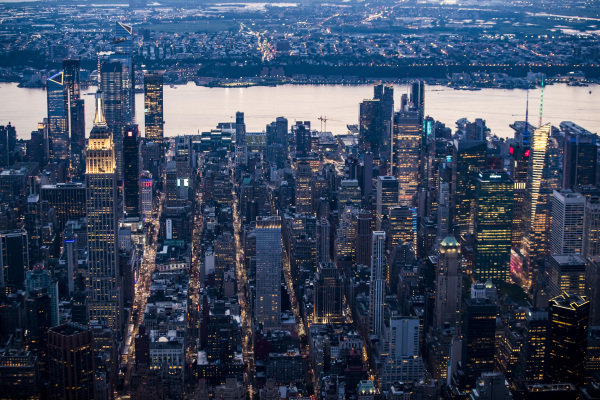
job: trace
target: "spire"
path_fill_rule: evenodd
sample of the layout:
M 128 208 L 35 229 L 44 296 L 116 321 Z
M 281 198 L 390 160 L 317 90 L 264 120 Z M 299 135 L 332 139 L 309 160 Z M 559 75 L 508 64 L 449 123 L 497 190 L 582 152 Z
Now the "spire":
M 107 126 L 107 125 L 103 112 L 103 96 L 101 91 L 96 92 L 96 111 L 94 121 L 94 126 Z

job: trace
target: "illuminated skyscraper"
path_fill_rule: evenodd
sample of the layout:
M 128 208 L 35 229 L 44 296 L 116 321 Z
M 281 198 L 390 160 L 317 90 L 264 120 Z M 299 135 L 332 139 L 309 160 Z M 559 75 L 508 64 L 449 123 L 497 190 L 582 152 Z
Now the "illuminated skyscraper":
M 600 256 L 600 195 L 593 195 L 586 198 L 584 226 L 584 234 L 583 253 L 584 257 L 596 256 Z
M 313 191 L 313 176 L 309 162 L 302 161 L 297 164 L 296 186 L 295 195 L 296 213 L 309 214 L 313 213 L 312 201 Z
M 526 219 L 524 215 L 526 211 L 525 207 L 527 194 L 527 174 L 530 154 L 530 150 L 521 145 L 516 144 L 510 147 L 512 176 L 514 183 L 513 221 L 512 238 L 512 248 L 521 250 L 523 237 L 526 231 L 525 221 Z
M 415 250 L 416 246 L 416 219 L 412 209 L 404 205 L 402 206 L 391 207 L 389 210 L 389 214 L 388 225 L 389 223 L 388 239 L 391 246 L 397 246 L 403 244 L 411 244 Z
M 525 223 L 527 234 L 523 241 L 523 248 L 522 253 L 526 258 L 529 264 L 542 260 L 550 251 L 551 199 L 552 194 L 559 186 L 558 151 L 558 146 L 556 140 L 550 136 L 551 130 L 551 125 L 547 124 L 535 130 L 533 135 L 528 172 Z
M 504 281 L 508 279 L 510 264 L 511 238 L 513 197 L 514 183 L 505 171 L 495 171 L 485 170 L 479 172 L 476 182 L 475 242 L 475 261 L 473 270 L 476 280 L 483 281 L 491 279 Z
M 570 190 L 565 190 L 557 191 L 553 191 L 552 205 L 551 239 L 550 248 L 551 254 L 558 255 L 565 255 L 582 254 L 584 239 L 584 223 L 585 197 L 579 193 L 575 193 Z
M 461 300 L 462 272 L 460 264 L 460 246 L 453 236 L 448 236 L 442 240 L 439 252 L 435 280 L 436 284 L 435 293 L 435 302 L 434 329 L 441 329 L 446 322 L 451 327 L 455 327 L 459 319 L 460 314 Z
M 579 255 L 552 255 L 547 258 L 545 270 L 546 278 L 546 287 L 549 298 L 554 298 L 565 292 L 570 294 L 584 296 L 586 293 L 586 261 Z
M 140 182 L 140 202 L 141 212 L 146 219 L 150 218 L 152 214 L 153 202 L 153 195 L 152 191 L 153 185 L 151 172 L 147 171 L 142 171 L 139 182 Z
M 399 194 L 399 199 L 402 204 L 411 205 L 417 192 L 420 177 L 419 175 L 422 132 L 422 125 L 420 121 L 420 115 L 418 111 L 399 111 L 394 114 L 393 135 L 393 174 L 398 180 L 400 189 Z
M 164 132 L 163 105 L 163 73 L 146 73 L 144 76 L 144 92 L 145 128 L 145 139 L 159 142 L 163 142 Z
M 564 293 L 550 300 L 550 326 L 548 346 L 548 361 L 546 378 L 549 383 L 561 383 L 566 382 L 578 385 L 583 384 L 585 356 L 587 347 L 588 323 L 590 304 L 586 297 Z
M 381 221 L 384 216 L 387 217 L 390 208 L 398 205 L 399 184 L 397 178 L 390 176 L 379 176 L 377 179 L 377 194 L 376 207 L 378 220 Z
M 520 357 L 517 375 L 521 381 L 528 384 L 539 383 L 544 381 L 546 361 L 546 354 L 548 342 L 548 332 L 549 328 L 548 311 L 544 309 L 528 309 L 525 314 L 525 329 L 523 346 Z
M 140 186 L 139 182 L 140 174 L 140 140 L 138 126 L 136 125 L 125 126 L 123 138 L 123 172 L 124 180 L 123 184 L 124 194 L 124 208 L 125 216 L 129 218 L 136 218 L 140 216 Z
M 65 85 L 65 77 L 63 72 L 61 71 L 47 79 L 47 103 L 48 125 L 48 143 L 50 160 L 57 162 L 60 161 L 69 160 L 70 154 L 70 138 L 68 108 L 68 91 Z
M 344 321 L 343 308 L 343 282 L 335 264 L 331 263 L 320 263 L 317 268 L 315 278 L 314 301 L 314 308 L 313 323 L 321 324 L 336 323 L 340 323 Z
M 244 119 L 244 112 L 236 112 L 235 135 L 235 159 L 237 165 L 245 165 L 247 162 L 247 150 L 246 131 L 246 127 Z M 287 127 L 287 120 L 286 125 Z
M 310 128 L 310 122 L 306 121 L 305 122 L 297 121 L 295 125 L 292 126 L 292 133 L 294 134 L 296 142 L 296 157 L 305 157 L 309 155 L 312 149 L 311 137 Z
M 597 165 L 598 152 L 597 141 L 597 135 L 586 130 L 570 121 L 565 121 L 560 124 L 561 129 L 565 134 L 563 156 L 563 177 L 562 188 L 574 188 L 583 185 L 596 185 Z
M 262 324 L 264 329 L 276 329 L 280 327 L 281 317 L 281 284 L 282 262 L 281 217 L 258 217 L 256 223 L 256 294 L 254 308 L 254 315 L 257 323 Z
M 111 60 L 119 61 L 122 65 L 122 79 L 123 97 L 124 121 L 127 125 L 135 123 L 135 81 L 133 55 L 133 27 L 117 21 L 114 26 L 114 54 L 111 55 Z
M 113 147 L 116 165 L 117 179 L 118 181 L 122 175 L 122 136 L 125 123 L 125 108 L 123 84 L 123 66 L 121 62 L 113 60 L 108 55 L 105 61 L 101 62 L 100 72 L 101 78 L 100 87 L 103 95 L 104 113 L 106 123 L 108 128 L 111 132 L 113 139 Z
M 108 327 L 117 337 L 121 324 L 121 310 L 122 306 L 120 291 L 117 244 L 117 197 L 115 156 L 112 133 L 107 124 L 103 114 L 102 93 L 97 94 L 96 114 L 88 143 L 86 169 L 87 195 L 87 213 L 88 225 L 87 229 L 88 257 L 87 297 L 88 321 L 96 320 L 101 326 Z M 106 344 L 98 343 L 100 347 Z
M 77 176 L 83 168 L 82 163 L 82 153 L 85 148 L 85 126 L 84 101 L 80 96 L 80 61 L 76 59 L 63 60 L 64 81 L 67 92 L 67 105 L 70 121 L 69 125 L 70 129 L 71 161 L 72 166 L 75 170 Z
M 381 336 L 384 325 L 384 302 L 385 292 L 386 270 L 385 241 L 385 232 L 379 231 L 374 231 L 372 238 L 372 246 L 371 266 L 370 283 L 369 306 L 369 326 L 370 334 L 377 336 Z
M 455 140 L 454 145 L 452 158 L 453 166 L 453 175 L 451 193 L 452 193 L 453 207 L 449 208 L 453 211 L 453 221 L 459 235 L 467 233 L 473 233 L 474 225 L 475 195 L 475 184 L 478 172 L 486 166 L 487 145 L 485 141 L 475 140 Z

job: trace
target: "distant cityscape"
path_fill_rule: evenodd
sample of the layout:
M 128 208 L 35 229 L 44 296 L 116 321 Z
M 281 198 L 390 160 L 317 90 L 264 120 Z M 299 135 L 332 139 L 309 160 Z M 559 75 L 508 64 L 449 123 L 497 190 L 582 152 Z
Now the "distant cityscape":
M 2 79 L 45 89 L 47 110 L 27 110 L 43 117 L 29 139 L 17 137 L 17 125 L 0 125 L 0 399 L 438 400 L 591 400 L 600 398 L 600 143 L 593 127 L 576 121 L 543 123 L 543 85 L 560 81 L 578 86 L 595 83 L 598 66 L 597 2 L 568 0 L 561 3 L 489 2 L 458 5 L 410 2 L 263 4 L 127 4 L 21 3 L 0 5 Z M 327 131 L 327 117 L 295 122 L 277 114 L 260 132 L 247 129 L 244 109 L 207 132 L 165 137 L 164 86 L 192 80 L 203 85 L 230 86 L 293 83 L 373 83 L 373 95 L 357 104 L 358 118 L 342 136 Z M 525 119 L 506 122 L 515 134 L 505 139 L 492 134 L 484 119 L 459 118 L 454 130 L 425 112 L 429 82 L 471 90 L 480 87 L 541 87 L 540 104 L 525 104 Z M 83 88 L 96 84 L 92 129 L 86 129 Z M 541 33 L 555 19 L 562 21 L 555 38 Z M 143 91 L 143 115 L 136 115 L 136 91 Z M 504 32 L 506 20 L 521 33 Z M 359 71 L 357 75 L 336 75 L 341 70 Z

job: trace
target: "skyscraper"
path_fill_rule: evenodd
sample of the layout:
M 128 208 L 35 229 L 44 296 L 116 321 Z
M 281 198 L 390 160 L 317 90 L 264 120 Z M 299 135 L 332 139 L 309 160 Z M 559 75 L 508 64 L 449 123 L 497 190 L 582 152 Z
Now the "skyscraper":
M 389 176 L 379 176 L 377 179 L 377 193 L 376 206 L 378 221 L 381 221 L 383 217 L 388 215 L 390 208 L 398 205 L 399 183 L 395 177 Z
M 441 329 L 446 322 L 451 327 L 455 327 L 459 319 L 461 303 L 462 270 L 460 264 L 461 253 L 460 252 L 460 246 L 453 236 L 448 236 L 441 241 L 440 248 L 436 267 L 435 282 L 436 287 L 435 296 L 434 329 Z
M 344 321 L 343 308 L 343 282 L 335 264 L 331 263 L 320 263 L 318 265 L 315 277 L 314 302 L 314 308 L 313 323 L 324 324 L 340 323 Z
M 117 21 L 114 26 L 114 53 L 110 56 L 111 60 L 119 61 L 122 65 L 122 78 L 123 98 L 124 120 L 125 124 L 131 124 L 135 123 L 135 80 L 133 54 L 133 27 Z
M 153 202 L 153 195 L 152 191 L 153 186 L 151 173 L 148 171 L 142 171 L 140 178 L 140 202 L 141 212 L 146 220 L 152 216 Z
M 551 125 L 547 124 L 535 130 L 533 135 L 527 183 L 526 213 L 525 213 L 527 233 L 523 241 L 523 248 L 522 253 L 527 260 L 529 264 L 542 260 L 550 251 L 551 198 L 553 190 L 557 190 L 559 185 L 558 166 L 558 146 L 556 140 L 550 136 L 551 130 Z
M 546 277 L 546 287 L 549 298 L 554 298 L 565 292 L 574 295 L 584 296 L 586 293 L 586 262 L 581 256 L 570 254 L 568 255 L 552 255 L 547 258 L 545 271 Z
M 124 208 L 125 216 L 129 218 L 136 218 L 140 216 L 140 137 L 137 125 L 130 125 L 125 127 L 123 138 L 123 174 L 124 180 L 123 184 L 124 192 Z
M 417 188 L 420 178 L 420 157 L 422 141 L 422 125 L 420 121 L 420 115 L 418 111 L 411 111 L 405 110 L 394 113 L 393 136 L 393 174 L 398 180 L 400 188 L 399 199 L 402 204 L 411 205 L 417 192 Z
M 116 166 L 112 132 L 109 128 L 104 117 L 103 110 L 102 94 L 98 93 L 96 103 L 96 114 L 88 142 L 86 174 L 87 192 L 87 212 L 88 226 L 87 230 L 88 254 L 87 300 L 88 316 L 88 321 L 97 320 L 100 325 L 111 329 L 113 333 L 118 335 L 121 324 L 121 301 L 118 263 L 117 238 L 117 209 Z
M 412 210 L 409 207 L 403 205 L 389 208 L 389 213 L 388 224 L 389 222 L 388 239 L 391 246 L 396 246 L 407 243 L 412 245 L 414 250 L 416 247 L 416 224 L 415 217 Z
M 476 280 L 484 281 L 491 279 L 504 281 L 508 279 L 510 266 L 511 244 L 513 195 L 514 183 L 505 171 L 495 171 L 485 170 L 479 172 L 476 182 L 475 242 L 475 261 L 473 270 Z
M 113 139 L 113 149 L 116 163 L 117 181 L 122 175 L 122 137 L 124 127 L 126 123 L 125 116 L 125 108 L 126 104 L 124 100 L 125 93 L 123 87 L 123 64 L 119 61 L 113 60 L 110 54 L 103 58 L 100 68 L 100 86 L 103 98 L 105 120 L 108 128 L 111 132 Z
M 563 121 L 560 125 L 561 130 L 565 133 L 563 156 L 563 177 L 562 188 L 574 188 L 583 185 L 596 185 L 597 165 L 598 152 L 597 139 L 597 135 L 586 130 L 570 121 Z
M 53 208 L 56 216 L 56 229 L 61 236 L 68 219 L 78 219 L 86 216 L 86 189 L 84 183 L 73 182 L 68 183 L 61 183 L 50 185 L 42 185 L 40 189 L 40 202 L 47 202 L 49 208 Z
M 164 135 L 163 102 L 163 73 L 146 73 L 144 76 L 144 100 L 145 104 L 144 108 L 145 112 L 145 136 L 147 140 L 155 141 L 162 143 Z
M 310 123 L 307 121 L 303 122 L 298 120 L 292 128 L 293 133 L 295 133 L 296 147 L 296 157 L 305 157 L 309 155 L 312 149 L 310 129 Z
M 85 125 L 84 102 L 80 95 L 80 61 L 77 59 L 68 59 L 63 61 L 64 80 L 65 88 L 67 92 L 67 110 L 70 120 L 69 126 L 70 130 L 71 162 L 73 168 L 76 169 L 76 176 L 82 171 L 82 153 L 85 147 Z
M 377 99 L 366 99 L 359 105 L 359 146 L 363 151 L 372 153 L 376 159 L 379 159 L 381 149 L 382 149 L 385 132 L 385 128 L 383 122 L 381 100 Z
M 91 399 L 95 398 L 94 387 L 94 365 L 93 340 L 91 331 L 86 327 L 72 323 L 52 327 L 48 333 L 48 349 L 50 380 L 50 391 L 52 399 L 78 400 Z
M 255 231 L 256 237 L 256 293 L 254 309 L 254 313 L 257 323 L 262 324 L 264 329 L 275 329 L 280 326 L 281 316 L 281 284 L 282 260 L 281 217 L 261 217 L 257 218 Z
M 382 372 L 382 387 L 387 389 L 393 384 L 399 382 L 410 382 L 417 381 L 423 378 L 424 370 L 423 361 L 420 355 L 419 349 L 420 333 L 420 322 L 418 317 L 411 317 L 392 315 L 390 318 L 390 325 L 386 342 L 388 354 Z
M 584 241 L 584 217 L 586 198 L 579 193 L 575 193 L 570 190 L 554 190 L 552 200 L 552 215 L 550 243 L 550 248 L 551 254 L 557 255 L 582 254 Z
M 450 208 L 453 212 L 453 221 L 459 235 L 467 233 L 473 233 L 474 226 L 475 182 L 478 172 L 486 166 L 487 145 L 485 141 L 473 140 L 462 140 L 454 140 L 453 155 L 452 153 L 453 172 L 451 193 L 452 193 L 453 206 Z
M 329 263 L 331 260 L 330 253 L 331 243 L 330 239 L 331 231 L 331 226 L 329 222 L 326 218 L 322 218 L 317 221 L 317 263 Z
M 584 230 L 583 257 L 600 256 L 600 195 L 593 195 L 586 198 L 584 217 Z
M 364 265 L 371 265 L 372 242 L 373 220 L 371 213 L 366 210 L 362 210 L 357 214 L 356 233 L 356 263 Z
M 296 213 L 309 214 L 313 213 L 312 201 L 313 191 L 313 176 L 309 162 L 302 161 L 297 164 L 295 199 L 296 203 Z
M 384 302 L 386 274 L 385 237 L 385 232 L 379 231 L 374 231 L 372 238 L 372 247 L 371 266 L 370 283 L 369 306 L 369 330 L 371 335 L 380 336 L 383 330 L 384 320 Z
M 68 107 L 68 100 L 67 102 L 68 91 L 65 85 L 65 74 L 61 71 L 47 79 L 46 85 L 47 95 L 48 135 L 49 155 L 51 160 L 55 162 L 69 160 L 70 154 L 70 143 Z
M 517 375 L 520 381 L 527 384 L 543 382 L 545 377 L 546 353 L 548 342 L 548 332 L 549 326 L 548 311 L 544 309 L 528 309 L 525 314 L 525 330 L 523 347 L 521 352 L 520 357 Z
M 17 290 L 25 288 L 25 272 L 29 267 L 29 258 L 27 232 L 24 230 L 8 231 L 0 232 L 0 290 L 5 294 L 14 292 Z
M 577 385 L 583 384 L 585 356 L 587 346 L 588 322 L 590 303 L 585 297 L 564 293 L 550 300 L 550 326 L 548 346 L 548 361 L 546 378 L 548 382 L 555 383 L 567 382 Z

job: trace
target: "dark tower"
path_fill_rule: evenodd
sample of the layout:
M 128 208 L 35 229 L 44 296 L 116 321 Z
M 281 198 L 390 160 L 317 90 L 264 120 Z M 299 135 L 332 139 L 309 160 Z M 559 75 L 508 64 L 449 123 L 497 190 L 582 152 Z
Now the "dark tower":
M 140 204 L 140 188 L 139 184 L 140 170 L 140 137 L 137 125 L 131 125 L 124 128 L 123 145 L 123 151 L 124 197 L 124 208 L 125 216 L 134 218 L 140 216 L 139 210 Z

